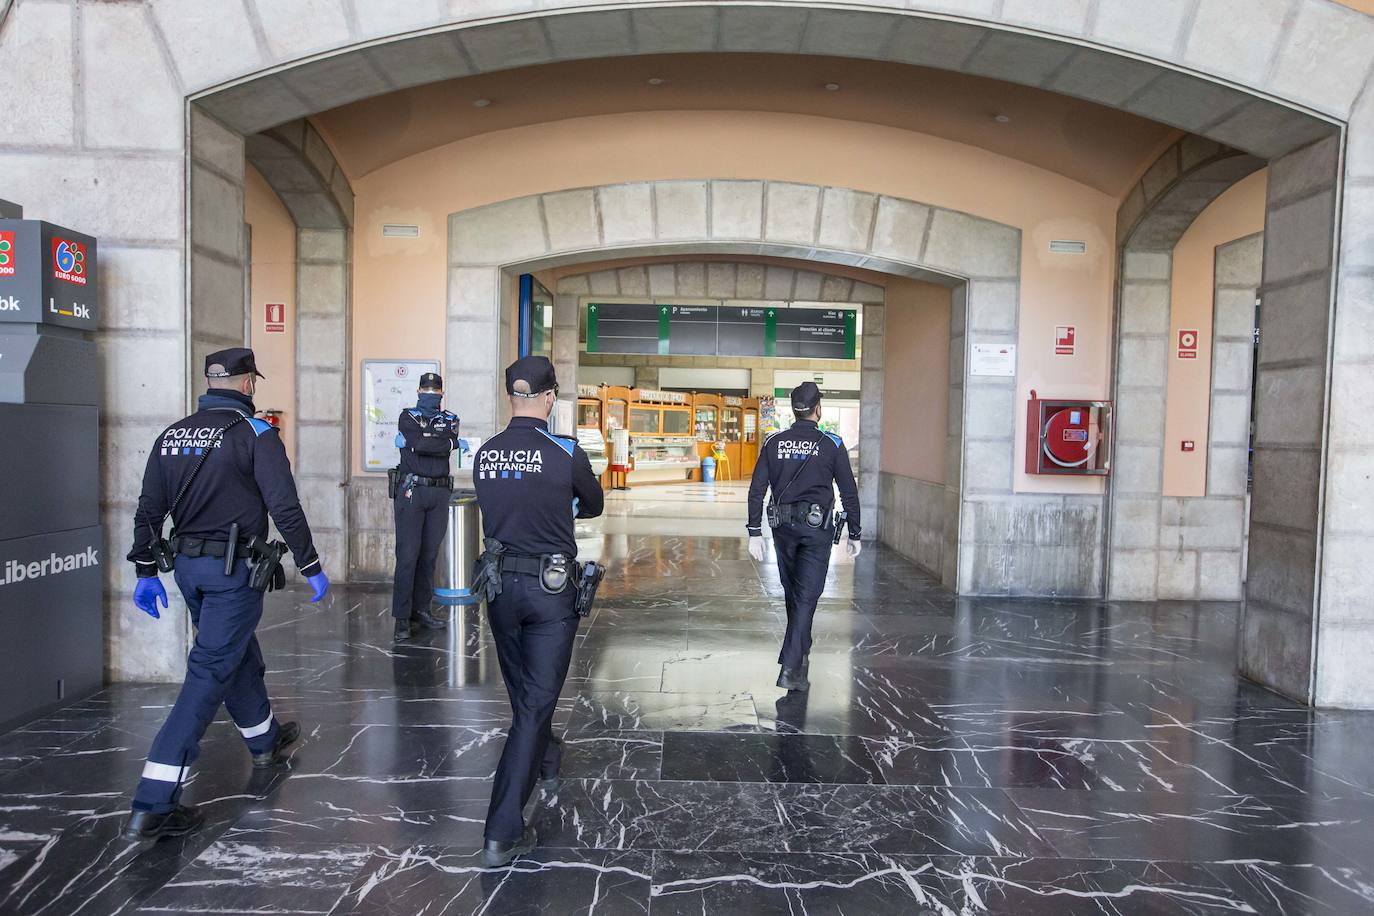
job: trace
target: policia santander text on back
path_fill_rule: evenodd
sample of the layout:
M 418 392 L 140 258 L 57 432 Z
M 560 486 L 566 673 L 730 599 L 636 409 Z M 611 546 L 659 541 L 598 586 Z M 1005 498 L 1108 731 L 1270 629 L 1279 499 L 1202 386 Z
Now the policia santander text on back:
M 207 393 L 200 397 L 197 411 L 167 428 L 153 444 L 134 521 L 134 540 L 128 559 L 136 565 L 138 581 L 133 593 L 134 604 L 154 619 L 161 617 L 156 605 L 169 606 L 158 572 L 173 572 L 197 631 L 179 696 L 153 743 L 132 802 L 132 813 L 122 833 L 125 839 L 146 848 L 162 837 L 187 834 L 203 821 L 197 809 L 179 803 L 181 790 L 205 731 L 223 703 L 246 742 L 256 768 L 274 766 L 301 733 L 296 722 L 279 723 L 272 712 L 264 681 L 265 665 L 254 631 L 262 615 L 264 592 L 286 584 L 279 561 L 288 548 L 313 589 L 312 602 L 321 600 L 329 588 L 298 498 L 287 455 L 275 427 L 255 417 L 253 398 L 258 374 L 252 350 L 231 347 L 206 357 Z M 269 512 L 286 543 L 267 541 Z M 172 536 L 163 539 L 165 518 L 172 518 Z

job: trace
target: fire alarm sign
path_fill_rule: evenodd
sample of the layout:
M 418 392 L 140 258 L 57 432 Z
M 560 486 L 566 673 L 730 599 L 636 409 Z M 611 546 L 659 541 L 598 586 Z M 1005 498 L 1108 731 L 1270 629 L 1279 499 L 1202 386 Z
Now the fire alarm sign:
M 1179 329 L 1178 334 L 1178 359 L 1196 359 L 1198 355 L 1199 332 L 1195 329 Z

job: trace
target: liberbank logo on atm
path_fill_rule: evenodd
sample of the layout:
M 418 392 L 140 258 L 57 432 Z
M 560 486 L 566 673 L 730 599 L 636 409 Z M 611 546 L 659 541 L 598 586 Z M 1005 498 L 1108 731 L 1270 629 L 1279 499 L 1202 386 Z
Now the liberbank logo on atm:
M 54 552 L 45 558 L 24 563 L 13 559 L 6 561 L 0 571 L 0 586 L 4 586 L 87 568 L 99 566 L 99 551 L 93 546 L 89 546 L 85 551 L 73 554 L 60 555 Z

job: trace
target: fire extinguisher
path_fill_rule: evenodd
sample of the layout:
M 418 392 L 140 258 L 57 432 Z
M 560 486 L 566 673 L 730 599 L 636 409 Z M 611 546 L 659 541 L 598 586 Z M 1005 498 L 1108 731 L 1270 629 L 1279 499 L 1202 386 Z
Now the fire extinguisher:
M 275 409 L 268 409 L 257 412 L 257 416 L 267 422 L 274 427 L 280 429 L 281 423 L 282 411 Z

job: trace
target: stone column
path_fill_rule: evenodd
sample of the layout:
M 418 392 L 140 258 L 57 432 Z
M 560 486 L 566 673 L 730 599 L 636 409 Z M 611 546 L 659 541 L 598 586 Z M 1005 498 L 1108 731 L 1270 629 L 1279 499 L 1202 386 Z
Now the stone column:
M 563 397 L 575 400 L 579 351 L 579 298 L 575 295 L 558 294 L 554 296 L 553 335 L 553 361 Z
M 1271 162 L 1267 196 L 1254 447 L 1254 478 L 1249 547 L 1250 553 L 1240 659 L 1242 673 L 1297 699 L 1313 700 L 1314 648 L 1318 643 L 1331 655 L 1325 699 L 1352 698 L 1348 682 L 1369 677 L 1359 673 L 1369 661 L 1349 644 L 1342 645 L 1341 609 L 1354 609 L 1356 620 L 1370 618 L 1371 604 L 1353 607 L 1339 590 L 1328 597 L 1334 612 L 1314 642 L 1314 615 L 1319 575 L 1322 477 L 1334 221 L 1337 196 L 1339 147 L 1333 138 Z M 1368 414 L 1368 400 L 1357 405 L 1340 397 L 1333 385 L 1333 408 Z M 1354 479 L 1344 474 L 1333 480 L 1333 496 Z M 1369 624 L 1361 621 L 1350 637 L 1365 636 L 1368 648 Z M 1338 524 L 1344 502 L 1332 501 L 1333 521 Z M 1332 460 L 1342 467 L 1345 455 Z M 1325 660 L 1320 648 L 1315 658 Z
M 943 542 L 940 575 L 942 585 L 949 590 L 957 590 L 962 494 L 964 385 L 965 381 L 966 348 L 967 284 L 961 284 L 951 291 L 949 355 L 949 385 L 947 413 L 946 460 L 943 506 Z
M 882 420 L 885 368 L 884 349 L 885 305 L 869 304 L 862 307 L 863 320 L 860 401 L 860 427 L 862 441 L 859 450 L 858 485 L 863 527 L 873 538 L 881 529 L 879 489 L 880 479 Z
M 297 229 L 297 453 L 294 469 L 301 500 L 327 575 L 340 581 L 346 576 L 348 539 L 348 502 L 346 496 L 351 450 L 351 382 L 350 233 L 346 230 Z

